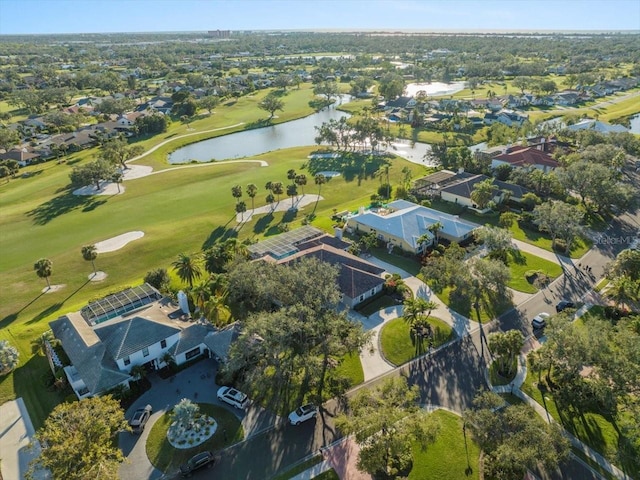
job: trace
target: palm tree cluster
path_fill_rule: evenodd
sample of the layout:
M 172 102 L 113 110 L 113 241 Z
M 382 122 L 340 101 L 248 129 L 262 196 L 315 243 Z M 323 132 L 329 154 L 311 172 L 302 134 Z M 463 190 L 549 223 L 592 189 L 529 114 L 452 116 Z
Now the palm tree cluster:
M 180 253 L 172 265 L 177 275 L 183 283 L 189 284 L 186 290 L 198 313 L 217 327 L 221 327 L 231 320 L 231 312 L 228 305 L 228 293 L 227 278 L 225 272 L 228 264 L 238 257 L 247 259 L 248 255 L 247 245 L 236 238 L 229 238 L 200 253 L 190 254 Z

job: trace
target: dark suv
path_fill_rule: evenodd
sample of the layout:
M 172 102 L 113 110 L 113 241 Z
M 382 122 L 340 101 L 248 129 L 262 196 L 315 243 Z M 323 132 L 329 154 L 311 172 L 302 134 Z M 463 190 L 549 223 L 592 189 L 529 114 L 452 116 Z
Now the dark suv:
M 195 455 L 186 463 L 180 466 L 180 471 L 183 477 L 187 477 L 191 475 L 194 471 L 206 466 L 211 469 L 215 462 L 215 458 L 212 452 L 208 451 L 204 451 Z

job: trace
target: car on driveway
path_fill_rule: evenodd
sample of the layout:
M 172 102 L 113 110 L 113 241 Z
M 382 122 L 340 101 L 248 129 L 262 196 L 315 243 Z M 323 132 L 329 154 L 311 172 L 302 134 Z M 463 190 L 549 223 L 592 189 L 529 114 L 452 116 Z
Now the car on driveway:
M 143 408 L 140 408 L 135 411 L 129 421 L 129 425 L 132 429 L 133 433 L 139 434 L 143 432 L 146 424 L 150 417 L 152 413 L 152 409 L 151 405 L 147 405 Z
M 558 312 L 559 313 L 568 308 L 575 308 L 575 303 L 567 300 L 561 300 L 556 306 L 556 312 Z
M 547 323 L 547 319 L 550 317 L 550 313 L 542 312 L 534 317 L 531 323 L 534 330 L 539 330 L 545 328 Z
M 234 388 L 225 386 L 218 389 L 217 394 L 217 398 L 221 401 L 240 409 L 244 409 L 248 403 L 248 399 L 247 395 Z
M 307 404 L 299 407 L 297 409 L 290 413 L 288 417 L 291 424 L 296 425 L 315 417 L 318 413 L 318 409 L 315 405 L 311 404 Z
M 180 471 L 182 476 L 185 477 L 191 476 L 192 473 L 197 470 L 204 467 L 211 468 L 215 463 L 215 458 L 212 452 L 208 451 L 204 451 L 195 455 L 191 458 L 184 464 L 180 466 Z

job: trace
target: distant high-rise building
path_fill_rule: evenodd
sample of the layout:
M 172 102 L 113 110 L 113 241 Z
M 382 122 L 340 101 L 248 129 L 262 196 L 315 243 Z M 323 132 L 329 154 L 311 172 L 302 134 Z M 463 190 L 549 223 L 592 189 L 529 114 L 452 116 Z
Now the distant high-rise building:
M 214 31 L 208 31 L 208 36 L 216 38 L 229 38 L 232 31 L 228 30 L 216 30 Z

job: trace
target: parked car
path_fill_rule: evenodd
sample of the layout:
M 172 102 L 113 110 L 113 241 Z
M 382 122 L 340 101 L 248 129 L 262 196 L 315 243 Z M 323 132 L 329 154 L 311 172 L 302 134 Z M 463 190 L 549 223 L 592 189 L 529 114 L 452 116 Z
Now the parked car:
M 290 413 L 288 417 L 291 424 L 296 425 L 315 417 L 318 413 L 318 409 L 315 405 L 311 404 L 307 404 L 299 407 L 297 409 Z
M 248 399 L 247 395 L 234 388 L 230 387 L 221 387 L 217 392 L 217 398 L 221 401 L 240 409 L 244 409 L 248 403 Z
M 188 477 L 195 471 L 203 467 L 211 468 L 215 463 L 215 458 L 212 452 L 208 451 L 204 451 L 195 455 L 184 464 L 180 466 L 180 471 L 183 477 Z
M 561 300 L 555 307 L 557 312 L 559 313 L 568 308 L 575 308 L 575 303 L 567 300 Z
M 550 316 L 551 315 L 545 312 L 542 312 L 534 317 L 532 321 L 532 326 L 534 330 L 537 329 L 542 329 L 546 327 L 546 322 L 547 320 Z
M 143 408 L 140 408 L 135 411 L 129 421 L 129 424 L 132 429 L 133 433 L 139 434 L 143 432 L 146 424 L 150 417 L 152 413 L 152 409 L 151 405 L 147 405 Z

